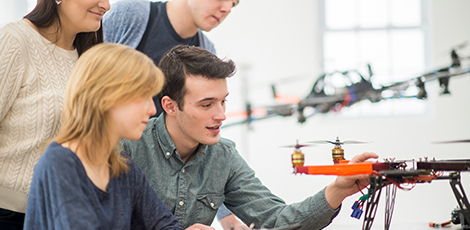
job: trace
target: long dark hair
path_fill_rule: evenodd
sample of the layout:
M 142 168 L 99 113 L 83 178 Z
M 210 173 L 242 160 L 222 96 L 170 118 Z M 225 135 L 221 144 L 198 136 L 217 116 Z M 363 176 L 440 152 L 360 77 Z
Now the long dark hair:
M 36 7 L 28 14 L 24 17 L 33 23 L 38 29 L 50 27 L 55 23 L 59 24 L 58 25 L 58 29 L 56 32 L 58 33 L 61 28 L 61 24 L 60 19 L 58 12 L 57 5 L 54 0 L 38 0 Z M 73 43 L 74 46 L 77 50 L 79 56 L 89 48 L 96 44 L 103 42 L 103 38 L 102 21 L 101 25 L 98 31 L 94 32 L 88 32 L 78 33 Z

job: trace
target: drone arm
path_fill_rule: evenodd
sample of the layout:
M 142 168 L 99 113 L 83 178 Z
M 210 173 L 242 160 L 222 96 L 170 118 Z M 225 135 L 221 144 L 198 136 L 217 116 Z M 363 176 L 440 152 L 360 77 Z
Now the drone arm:
M 389 170 L 396 168 L 396 163 L 388 162 L 379 163 L 363 162 L 355 163 L 351 162 L 350 164 L 346 163 L 343 163 L 331 165 L 309 166 L 300 166 L 294 167 L 294 173 L 297 173 L 313 175 L 334 175 L 343 176 L 350 175 L 371 174 L 376 171 Z
M 300 166 L 296 167 L 296 173 L 302 173 L 312 175 L 335 175 L 344 176 L 348 175 L 371 174 L 373 171 L 372 164 L 365 162 L 366 163 L 343 164 L 328 165 L 314 166 Z

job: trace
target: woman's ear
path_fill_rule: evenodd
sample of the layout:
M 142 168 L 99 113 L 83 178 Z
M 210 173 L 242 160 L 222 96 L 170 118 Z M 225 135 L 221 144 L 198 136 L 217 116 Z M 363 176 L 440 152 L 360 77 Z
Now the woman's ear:
M 169 96 L 164 96 L 161 100 L 161 105 L 163 109 L 164 111 L 165 109 L 166 114 L 170 116 L 174 116 L 178 107 L 176 101 L 172 100 Z

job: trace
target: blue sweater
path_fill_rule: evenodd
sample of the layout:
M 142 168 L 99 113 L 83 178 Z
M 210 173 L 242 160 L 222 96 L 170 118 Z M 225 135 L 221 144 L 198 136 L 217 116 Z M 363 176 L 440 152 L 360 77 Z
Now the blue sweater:
M 24 229 L 114 229 L 174 229 L 181 230 L 180 225 L 149 185 L 142 171 L 129 159 L 129 171 L 117 178 L 111 177 L 106 191 L 98 189 L 89 178 L 79 158 L 71 150 L 53 142 L 48 147 L 39 160 L 34 169 L 33 178 L 27 204 Z

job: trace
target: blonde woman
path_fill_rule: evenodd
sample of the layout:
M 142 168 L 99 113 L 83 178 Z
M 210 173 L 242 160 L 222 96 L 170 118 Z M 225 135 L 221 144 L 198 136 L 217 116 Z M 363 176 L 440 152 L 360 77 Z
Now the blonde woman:
M 101 17 L 110 9 L 109 0 L 38 0 L 37 4 L 33 11 L 23 18 L 14 20 L 0 27 L 0 229 L 4 230 L 17 229 L 23 229 L 24 215 L 34 167 L 40 156 L 40 147 L 48 140 L 58 134 L 64 92 L 68 78 L 77 59 L 83 52 L 95 44 L 102 42 L 102 37 Z
M 125 153 L 119 151 L 119 138 L 136 140 L 140 138 L 150 116 L 157 112 L 151 98 L 161 90 L 164 83 L 164 78 L 162 73 L 145 54 L 123 45 L 106 43 L 95 46 L 84 53 L 79 59 L 72 72 L 66 89 L 59 133 L 43 153 L 35 167 L 26 212 L 25 229 L 177 229 L 181 229 L 180 225 L 147 182 L 144 174 Z

